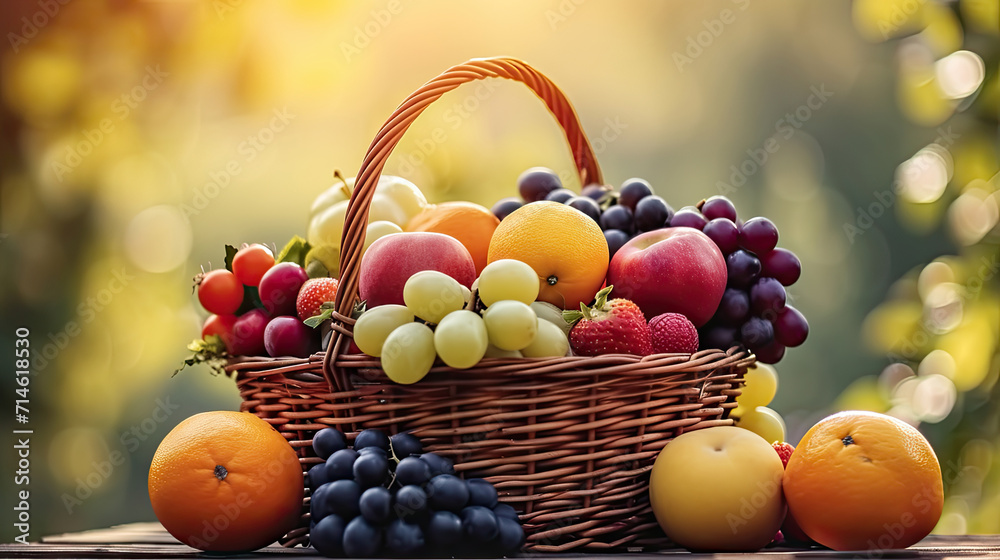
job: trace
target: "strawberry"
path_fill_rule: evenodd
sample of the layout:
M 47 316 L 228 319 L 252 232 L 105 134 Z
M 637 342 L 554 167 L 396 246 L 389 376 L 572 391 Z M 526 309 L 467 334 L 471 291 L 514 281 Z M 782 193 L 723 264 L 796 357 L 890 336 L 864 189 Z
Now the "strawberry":
M 682 314 L 674 313 L 665 313 L 650 319 L 649 326 L 651 331 L 653 350 L 657 353 L 693 353 L 697 351 L 699 343 L 697 330 L 688 318 Z
M 783 467 L 787 467 L 788 462 L 794 450 L 794 446 L 786 442 L 773 442 L 772 446 L 778 454 L 782 461 Z
M 309 318 L 321 314 L 320 306 L 325 302 L 334 302 L 338 287 L 338 281 L 333 278 L 314 278 L 306 281 L 301 287 L 296 299 L 296 310 L 300 319 L 304 321 Z
M 564 319 L 571 323 L 575 323 L 569 335 L 571 346 L 576 354 L 589 356 L 620 353 L 642 355 L 648 355 L 653 352 L 651 332 L 642 312 L 636 304 L 629 300 L 618 298 L 607 301 L 613 286 L 609 286 L 598 292 L 593 308 L 581 303 L 579 311 L 564 311 Z

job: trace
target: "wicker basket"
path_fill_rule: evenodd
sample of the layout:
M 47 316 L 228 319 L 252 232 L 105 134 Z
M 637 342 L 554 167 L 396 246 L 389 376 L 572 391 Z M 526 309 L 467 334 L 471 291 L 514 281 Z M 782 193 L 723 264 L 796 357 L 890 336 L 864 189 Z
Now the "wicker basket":
M 482 477 L 496 485 L 502 500 L 518 509 L 528 537 L 527 549 L 538 552 L 635 547 L 654 550 L 669 544 L 654 519 L 648 500 L 648 473 L 659 450 L 680 433 L 703 427 L 732 424 L 727 412 L 734 406 L 746 368 L 755 358 L 741 348 L 702 351 L 695 354 L 619 355 L 541 359 L 485 359 L 473 369 L 455 370 L 439 364 L 420 382 L 405 387 L 387 380 L 376 357 L 347 353 L 353 322 L 349 317 L 357 296 L 360 261 L 370 203 L 385 162 L 407 128 L 429 104 L 461 84 L 485 78 L 506 78 L 522 82 L 541 98 L 563 128 L 583 185 L 603 181 L 588 140 L 569 101 L 549 79 L 518 59 L 476 59 L 451 68 L 418 89 L 399 106 L 378 133 L 364 159 L 349 206 L 342 243 L 340 286 L 329 349 L 304 359 L 238 358 L 228 363 L 244 401 L 242 408 L 268 420 L 293 444 L 305 469 L 321 461 L 311 452 L 311 432 L 335 425 L 352 437 L 362 428 L 380 428 L 391 432 L 412 431 L 429 450 L 453 458 L 463 475 Z M 282 540 L 288 547 L 307 541 L 308 517 L 304 514 L 302 526 Z

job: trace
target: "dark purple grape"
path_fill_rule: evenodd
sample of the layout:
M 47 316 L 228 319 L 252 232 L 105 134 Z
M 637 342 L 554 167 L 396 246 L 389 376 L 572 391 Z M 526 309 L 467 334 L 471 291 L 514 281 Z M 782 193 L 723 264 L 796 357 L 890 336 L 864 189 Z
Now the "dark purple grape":
M 735 345 L 738 340 L 738 332 L 737 328 L 718 325 L 703 327 L 699 332 L 699 338 L 702 349 L 727 349 Z
M 436 510 L 446 510 L 458 513 L 464 508 L 468 501 L 469 497 L 468 487 L 465 481 L 453 475 L 443 474 L 431 479 L 427 486 L 427 494 L 430 505 Z
M 425 491 L 419 486 L 413 485 L 401 487 L 396 493 L 395 499 L 394 512 L 396 516 L 402 519 L 410 519 L 417 520 L 421 519 L 426 515 L 428 508 L 428 497 Z
M 431 470 L 432 476 L 436 476 L 440 474 L 455 474 L 454 466 L 451 460 L 434 453 L 425 453 L 419 456 L 420 458 L 427 463 Z
M 751 308 L 756 315 L 772 321 L 774 321 L 778 313 L 785 307 L 786 295 L 784 287 L 775 278 L 760 277 L 753 285 L 750 290 L 750 300 Z
M 549 193 L 545 198 L 545 200 L 560 203 L 564 203 L 571 198 L 578 196 L 574 192 L 568 189 L 564 188 L 559 188 Z
M 308 472 L 308 487 L 315 490 L 330 481 L 326 468 L 326 463 L 324 462 L 312 466 Z
M 674 211 L 666 201 L 659 196 L 654 195 L 639 199 L 634 211 L 634 220 L 636 228 L 642 232 L 646 232 L 665 227 L 666 223 L 673 217 Z
M 632 211 L 627 207 L 619 205 L 608 207 L 600 217 L 599 222 L 603 230 L 616 229 L 631 235 L 635 230 Z
M 499 534 L 497 540 L 501 548 L 504 553 L 511 553 L 519 551 L 523 546 L 525 542 L 525 534 L 523 529 L 519 522 L 506 518 L 502 518 L 498 516 L 498 524 Z
M 419 455 L 422 451 L 422 446 L 419 440 L 411 434 L 407 433 L 400 433 L 390 437 L 390 446 L 393 454 L 399 461 L 412 455 Z
M 292 262 L 281 262 L 267 270 L 261 278 L 258 288 L 259 297 L 264 307 L 271 316 L 287 315 L 296 316 L 296 298 L 301 287 L 309 277 L 305 270 L 297 264 Z
M 427 463 L 421 459 L 416 457 L 407 457 L 399 462 L 396 468 L 395 473 L 397 483 L 401 485 L 411 485 L 409 484 L 421 485 L 427 482 L 431 477 L 431 470 Z
M 329 513 L 338 515 L 345 519 L 352 519 L 360 513 L 359 505 L 362 489 L 354 480 L 337 480 L 321 487 L 327 490 L 320 496 L 324 501 L 319 504 L 320 509 Z
M 269 321 L 264 332 L 264 344 L 269 356 L 273 357 L 286 356 L 305 358 L 318 351 L 319 347 L 318 333 L 303 323 L 298 317 L 288 316 L 278 316 Z
M 499 531 L 498 522 L 496 516 L 490 509 L 480 506 L 469 506 L 462 510 L 461 515 L 463 531 L 470 541 L 478 543 L 487 542 L 498 536 Z
M 756 256 L 743 250 L 737 250 L 726 257 L 728 276 L 728 282 L 729 286 L 740 288 L 747 288 L 753 284 L 760 275 L 761 268 L 761 264 L 759 260 Z
M 374 429 L 366 429 L 358 433 L 354 442 L 354 449 L 359 451 L 364 448 L 371 447 L 376 447 L 388 453 L 390 445 L 390 441 L 387 435 L 380 430 Z
M 727 197 L 718 195 L 708 198 L 702 206 L 701 210 L 703 214 L 708 220 L 720 219 L 725 219 L 735 223 L 737 219 L 737 213 L 734 205 Z
M 786 305 L 783 310 L 779 312 L 774 324 L 775 333 L 777 341 L 786 346 L 791 347 L 795 347 L 800 345 L 806 340 L 809 330 L 808 322 L 801 312 L 789 305 Z
M 503 503 L 499 503 L 492 508 L 494 513 L 496 514 L 498 518 L 506 518 L 511 519 L 515 521 L 519 521 L 519 517 L 516 510 L 508 504 Z
M 524 203 L 520 198 L 514 197 L 511 197 L 502 199 L 493 205 L 491 211 L 499 220 L 503 220 L 508 215 L 521 207 Z
M 317 522 L 326 516 L 332 514 L 332 503 L 329 502 L 326 495 L 330 490 L 330 485 L 325 483 L 316 487 L 313 491 L 310 498 L 310 514 L 312 522 Z
M 366 489 L 361 495 L 359 502 L 359 510 L 362 516 L 373 524 L 380 524 L 384 523 L 390 519 L 392 497 L 390 491 L 380 485 Z
M 483 506 L 488 508 L 492 508 L 498 504 L 498 494 L 494 486 L 486 480 L 478 478 L 467 479 L 470 497 L 469 500 L 469 505 L 478 506 Z
M 386 529 L 385 540 L 386 548 L 391 552 L 397 555 L 410 555 L 423 549 L 425 541 L 423 532 L 420 526 L 406 522 L 401 519 L 397 519 L 392 521 Z
M 653 194 L 653 190 L 648 182 L 640 178 L 633 178 L 624 182 L 619 191 L 619 204 L 627 207 L 631 210 L 636 210 L 639 201 Z
M 762 217 L 755 217 L 746 221 L 740 229 L 740 245 L 744 248 L 754 253 L 759 256 L 765 255 L 775 248 L 778 241 L 778 231 L 776 227 L 769 219 Z
M 703 231 L 719 248 L 723 255 L 728 255 L 739 249 L 739 232 L 735 224 L 730 220 L 723 218 L 715 218 L 708 222 L 704 228 Z
M 600 223 L 601 213 L 600 205 L 591 198 L 584 196 L 578 196 L 568 200 L 565 204 L 577 210 L 582 212 L 590 217 L 596 222 Z
M 628 234 L 620 230 L 611 229 L 604 231 L 604 235 L 608 244 L 609 250 L 609 259 L 614 257 L 616 253 L 624 244 L 628 242 L 630 238 Z
M 590 198 L 599 203 L 605 200 L 610 194 L 612 192 L 610 186 L 592 184 L 583 188 L 580 195 Z
M 382 538 L 382 532 L 380 528 L 370 523 L 362 517 L 356 517 L 347 524 L 343 536 L 343 547 L 345 555 L 349 557 L 373 557 L 377 555 L 381 546 Z
M 762 275 L 777 279 L 783 286 L 789 286 L 795 283 L 799 279 L 801 272 L 801 264 L 796 255 L 787 249 L 780 248 L 776 248 L 761 259 L 762 263 Z
M 704 228 L 708 221 L 698 210 L 693 207 L 684 207 L 676 212 L 670 220 L 670 227 L 691 227 L 700 230 Z
M 347 448 L 347 442 L 343 432 L 335 428 L 325 428 L 316 432 L 312 440 L 312 447 L 316 454 L 325 461 L 335 452 Z
M 260 356 L 265 355 L 264 332 L 269 321 L 269 317 L 266 311 L 258 308 L 249 311 L 238 317 L 234 324 L 231 338 L 228 344 L 229 353 L 235 356 Z
M 352 449 L 344 449 L 333 453 L 327 461 L 326 466 L 327 479 L 332 481 L 350 479 L 353 477 L 353 468 L 354 462 L 359 458 L 359 453 Z
M 380 485 L 386 480 L 388 473 L 388 460 L 384 455 L 377 453 L 369 453 L 360 455 L 353 465 L 353 472 L 354 480 L 363 488 L 368 488 Z
M 427 526 L 427 539 L 433 546 L 443 549 L 461 541 L 463 532 L 461 519 L 454 513 L 447 511 L 436 511 L 431 516 Z
M 765 319 L 757 317 L 752 317 L 740 327 L 740 338 L 745 345 L 750 349 L 755 351 L 771 343 L 774 339 L 774 329 L 772 324 Z
M 545 200 L 546 196 L 554 190 L 559 189 L 563 186 L 559 177 L 555 172 L 550 169 L 543 167 L 533 167 L 523 172 L 519 177 L 517 181 L 518 191 L 522 199 L 527 203 Z
M 326 557 L 337 557 L 343 554 L 342 544 L 344 531 L 346 526 L 344 519 L 336 515 L 327 515 L 318 521 L 315 526 L 310 530 L 309 537 L 311 546 Z
M 719 306 L 713 319 L 720 323 L 718 324 L 736 327 L 740 325 L 749 317 L 750 311 L 750 297 L 743 289 L 727 288 L 724 293 L 720 302 Z
M 774 341 L 762 348 L 756 349 L 754 352 L 758 361 L 770 364 L 774 364 L 780 361 L 784 355 L 786 347 L 778 342 Z

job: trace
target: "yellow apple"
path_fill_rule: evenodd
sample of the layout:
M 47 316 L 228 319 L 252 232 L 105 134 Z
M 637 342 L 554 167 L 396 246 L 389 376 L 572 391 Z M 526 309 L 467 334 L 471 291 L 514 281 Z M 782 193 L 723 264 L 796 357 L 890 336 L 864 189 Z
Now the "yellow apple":
M 785 505 L 781 486 L 783 473 L 782 461 L 768 442 L 750 431 L 730 426 L 718 426 L 684 433 L 667 444 L 660 453 L 653 466 L 650 483 L 650 501 L 657 520 L 668 537 L 679 545 L 693 551 L 755 551 L 767 545 L 780 527 L 785 515 Z

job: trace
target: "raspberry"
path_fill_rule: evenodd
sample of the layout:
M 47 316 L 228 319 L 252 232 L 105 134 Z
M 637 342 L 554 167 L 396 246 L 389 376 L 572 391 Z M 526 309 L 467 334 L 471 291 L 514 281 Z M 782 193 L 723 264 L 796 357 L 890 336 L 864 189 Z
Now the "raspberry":
M 675 313 L 664 313 L 650 320 L 649 325 L 652 335 L 653 349 L 655 353 L 693 353 L 697 351 L 699 342 L 697 330 L 688 318 L 681 314 Z

